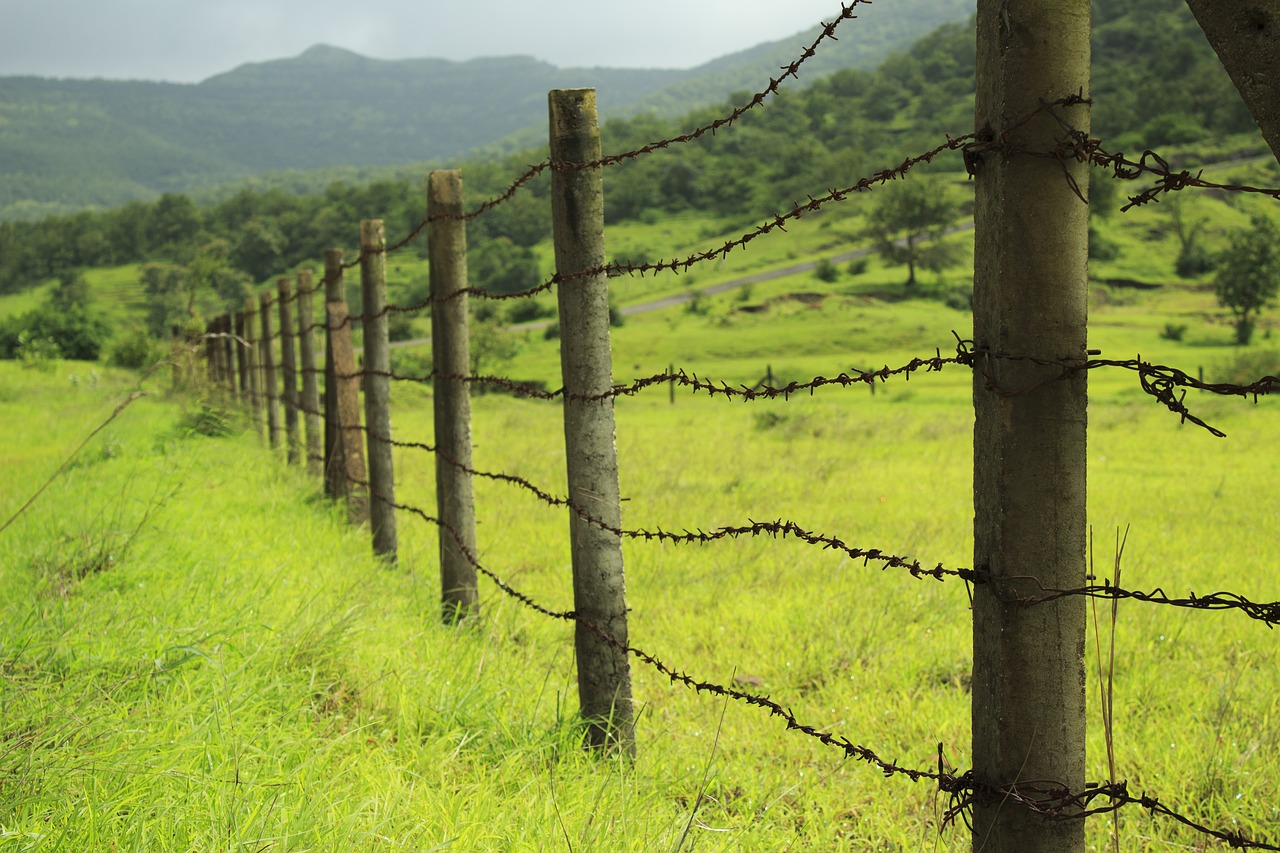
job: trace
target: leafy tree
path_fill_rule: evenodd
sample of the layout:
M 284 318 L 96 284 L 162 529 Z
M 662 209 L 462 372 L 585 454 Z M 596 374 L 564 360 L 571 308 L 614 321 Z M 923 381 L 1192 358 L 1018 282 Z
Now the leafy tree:
M 105 318 L 91 307 L 87 282 L 80 270 L 69 270 L 59 274 L 59 281 L 45 302 L 40 307 L 9 321 L 0 333 L 0 353 L 11 355 L 34 351 L 31 347 L 46 346 L 49 356 L 83 360 L 96 360 L 110 338 L 110 328 Z
M 56 310 L 65 311 L 88 308 L 90 295 L 87 281 L 81 271 L 77 269 L 63 271 L 58 277 L 58 283 L 48 297 L 50 306 Z
M 283 265 L 283 255 L 285 244 L 283 236 L 272 221 L 256 218 L 247 221 L 240 227 L 239 234 L 231 253 L 231 258 L 237 268 L 245 272 L 255 281 L 265 280 L 281 269 Z
M 1222 256 L 1215 284 L 1215 291 L 1219 304 L 1229 309 L 1233 315 L 1237 345 L 1249 345 L 1258 316 L 1264 308 L 1274 303 L 1280 290 L 1280 231 L 1267 216 L 1257 215 L 1251 218 L 1251 227 L 1236 232 L 1232 237 L 1230 246 Z
M 159 255 L 173 254 L 197 235 L 201 227 L 200 213 L 187 195 L 166 193 L 151 207 L 145 227 L 146 240 L 150 249 Z
M 912 290 L 916 284 L 916 268 L 939 271 L 955 265 L 959 259 L 956 247 L 941 241 L 947 227 L 958 215 L 958 207 L 944 192 L 915 180 L 909 180 L 901 184 L 890 186 L 883 191 L 883 197 L 870 216 L 871 223 L 866 232 L 875 240 L 875 250 L 889 263 L 906 264 L 908 268 L 907 289 Z
M 164 338 L 169 335 L 173 326 L 186 324 L 190 310 L 186 268 L 174 264 L 152 263 L 144 265 L 140 271 L 140 282 L 148 298 L 147 329 L 153 335 Z
M 1180 278 L 1193 278 L 1212 269 L 1214 265 L 1214 259 L 1198 240 L 1207 222 L 1207 217 L 1189 217 L 1184 209 L 1182 196 L 1175 194 L 1161 206 L 1169 212 L 1180 247 L 1179 254 L 1175 262 L 1175 271 Z
M 504 237 L 486 241 L 471 250 L 468 264 L 469 274 L 475 286 L 497 294 L 513 293 L 533 287 L 541 282 L 537 258 L 530 249 L 516 244 Z

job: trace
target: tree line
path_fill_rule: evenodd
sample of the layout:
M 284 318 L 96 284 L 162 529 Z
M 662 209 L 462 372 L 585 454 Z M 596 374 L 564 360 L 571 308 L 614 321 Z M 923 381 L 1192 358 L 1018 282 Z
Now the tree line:
M 607 221 L 652 220 L 681 211 L 699 211 L 731 222 L 752 221 L 829 187 L 846 184 L 908 152 L 934 145 L 942 132 L 963 130 L 972 123 L 975 46 L 972 21 L 941 26 L 905 52 L 892 55 L 876 71 L 840 70 L 801 88 L 788 88 L 723 132 L 609 169 L 606 175 Z M 18 292 L 81 268 L 142 263 L 142 284 L 156 304 L 149 323 L 157 333 L 182 314 L 196 315 L 200 299 L 215 301 L 219 311 L 236 307 L 249 287 L 321 256 L 325 249 L 340 245 L 354 250 L 354 223 L 366 218 L 383 218 L 391 235 L 408 233 L 425 212 L 421 179 L 383 179 L 362 185 L 334 182 L 321 193 L 298 195 L 278 189 L 244 189 L 214 204 L 201 206 L 177 192 L 106 211 L 86 211 L 36 222 L 0 222 L 0 293 Z M 1136 0 L 1094 8 L 1094 131 L 1119 146 L 1140 141 L 1143 146 L 1191 142 L 1253 129 L 1252 119 L 1180 0 Z M 499 291 L 517 290 L 536 282 L 540 273 L 531 247 L 548 236 L 545 176 L 471 225 L 471 269 L 477 285 Z M 607 151 L 629 150 L 709 122 L 750 97 L 741 92 L 722 105 L 696 110 L 678 121 L 647 115 L 607 122 L 601 130 Z M 469 199 L 501 191 L 507 181 L 546 154 L 527 151 L 463 165 Z

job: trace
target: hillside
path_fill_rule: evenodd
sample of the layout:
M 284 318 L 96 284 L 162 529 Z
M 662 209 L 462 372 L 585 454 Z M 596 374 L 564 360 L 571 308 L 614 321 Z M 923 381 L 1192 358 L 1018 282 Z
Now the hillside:
M 625 162 L 609 171 L 607 213 L 611 222 L 658 217 L 695 209 L 744 224 L 898 161 L 906 153 L 934 146 L 944 133 L 961 134 L 971 128 L 975 61 L 972 22 L 950 22 L 939 27 L 869 72 L 846 68 L 783 91 L 723 132 L 642 160 Z M 220 240 L 219 255 L 257 282 L 319 255 L 328 247 L 350 244 L 352 223 L 361 218 L 384 218 L 390 234 L 405 233 L 422 217 L 421 167 L 372 182 L 367 171 L 287 172 L 284 187 L 256 179 L 200 208 L 186 195 L 171 195 L 155 203 L 138 202 L 107 212 L 49 219 L 39 226 L 0 221 L 0 293 L 26 290 L 67 268 L 188 259 Z M 1246 108 L 1181 0 L 1132 0 L 1127 7 L 1111 6 L 1095 15 L 1092 130 L 1115 148 L 1183 146 L 1185 160 L 1202 163 L 1261 144 Z M 341 51 L 318 49 L 298 60 L 248 67 L 191 88 L 222 93 L 224 111 L 252 91 L 283 99 L 288 77 L 308 78 L 298 65 L 383 69 L 402 64 L 373 62 Z M 194 138 L 189 150 L 173 144 L 167 160 L 139 141 L 127 148 L 101 146 L 80 167 L 85 193 L 111 178 L 111 162 L 127 164 L 139 193 L 142 181 L 214 180 L 216 162 L 192 177 L 178 165 L 178 155 L 196 157 Z M 744 101 L 738 97 L 669 120 L 653 114 L 606 120 L 601 135 L 608 152 L 629 150 L 709 122 Z M 474 226 L 473 239 L 502 235 L 522 251 L 546 236 L 542 179 Z M 469 199 L 500 192 L 512 178 L 546 155 L 532 147 L 463 163 Z M 243 172 L 284 158 L 287 105 L 280 104 L 280 137 L 234 167 Z M 339 121 L 315 136 L 321 141 L 356 132 Z M 108 118 L 86 110 L 83 124 L 102 121 L 99 137 L 110 138 Z M 63 180 L 48 164 L 35 168 L 34 182 Z M 73 151 L 78 143 L 69 137 L 63 146 L 47 146 L 51 156 Z M 824 42 L 815 62 L 850 39 Z M 168 87 L 154 84 L 139 90 L 157 93 L 157 104 Z M 343 97 L 358 101 L 357 84 L 350 83 Z M 140 135 L 141 118 L 123 127 Z M 531 261 L 526 253 L 520 260 L 527 280 Z M 322 175 L 330 179 L 317 188 L 310 182 Z M 40 151 L 19 162 L 39 163 Z M 489 259 L 509 267 L 513 257 Z M 306 156 L 323 157 L 323 144 Z M 142 116 L 142 96 L 131 107 Z
M 599 90 L 605 116 L 651 111 L 670 116 L 722 100 L 733 90 L 758 87 L 817 36 L 817 28 L 685 70 L 655 69 L 559 68 L 523 55 L 456 62 L 438 59 L 378 60 L 320 44 L 293 58 L 245 65 L 197 84 L 0 77 L 0 219 L 30 219 L 92 207 L 107 207 L 168 192 L 186 192 L 279 171 L 386 166 L 453 159 L 543 121 L 547 90 L 591 85 Z M 941 22 L 963 18 L 972 11 L 973 0 L 901 0 L 891 9 L 867 8 L 811 66 L 818 73 L 848 67 L 871 69 L 891 51 L 903 48 Z M 319 191 L 331 179 L 322 173 L 308 185 Z

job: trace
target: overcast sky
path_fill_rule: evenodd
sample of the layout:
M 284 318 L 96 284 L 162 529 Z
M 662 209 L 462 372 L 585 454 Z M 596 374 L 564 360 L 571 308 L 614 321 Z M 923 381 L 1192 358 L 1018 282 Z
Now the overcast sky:
M 192 83 L 245 63 L 294 56 L 318 42 L 343 47 L 368 56 L 385 59 L 431 57 L 458 59 L 526 53 L 561 67 L 596 66 L 684 68 L 763 42 L 787 37 L 840 13 L 840 0 L 362 0 L 27 0 L 0 0 L 0 75 L 163 80 Z M 876 14 L 869 5 L 859 15 Z

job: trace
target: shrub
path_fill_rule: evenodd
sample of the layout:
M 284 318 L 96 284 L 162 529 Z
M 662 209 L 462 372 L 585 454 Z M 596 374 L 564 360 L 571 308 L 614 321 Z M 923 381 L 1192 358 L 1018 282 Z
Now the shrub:
M 850 276 L 858 276 L 864 274 L 867 270 L 869 266 L 869 260 L 865 257 L 860 257 L 850 261 L 846 268 L 847 272 Z
M 815 277 L 822 281 L 829 283 L 837 281 L 840 277 L 840 273 L 837 267 L 829 260 L 824 258 L 818 261 L 815 267 L 814 272 Z
M 1215 265 L 1215 258 L 1210 253 L 1193 240 L 1187 243 L 1180 252 L 1175 262 L 1175 273 L 1182 278 L 1193 278 L 1214 269 Z
M 507 319 L 511 324 L 530 322 L 552 315 L 554 312 L 534 299 L 521 299 L 515 301 L 507 311 Z
M 1267 350 L 1243 351 L 1228 362 L 1215 365 L 1213 369 L 1214 381 L 1232 384 L 1248 385 L 1266 376 L 1280 376 L 1280 351 L 1268 348 Z
M 392 372 L 402 376 L 429 376 L 433 369 L 433 360 L 431 350 L 426 347 L 397 347 L 389 351 L 389 365 Z
M 958 311 L 971 312 L 973 307 L 973 296 L 971 287 L 949 289 L 944 292 L 942 300 L 944 304 L 953 309 Z
M 401 341 L 410 340 L 417 336 L 417 333 L 410 315 L 404 312 L 391 312 L 388 317 L 388 341 Z
M 168 357 L 168 349 L 141 328 L 135 328 L 114 341 L 108 352 L 109 363 L 115 366 L 133 370 L 145 370 Z
M 1107 237 L 1090 223 L 1088 231 L 1088 259 L 1093 260 L 1113 260 L 1120 256 L 1120 250 L 1118 245 Z
M 247 426 L 244 414 L 238 410 L 224 407 L 202 400 L 185 413 L 179 422 L 179 427 L 187 433 L 212 437 L 224 436 L 245 430 Z
M 55 361 L 62 356 L 59 346 L 52 338 L 35 337 L 28 331 L 19 332 L 16 355 L 25 369 L 35 369 L 50 373 L 55 367 Z
M 1161 339 L 1172 341 L 1182 341 L 1188 326 L 1185 324 L 1166 323 L 1163 330 L 1160 334 Z

